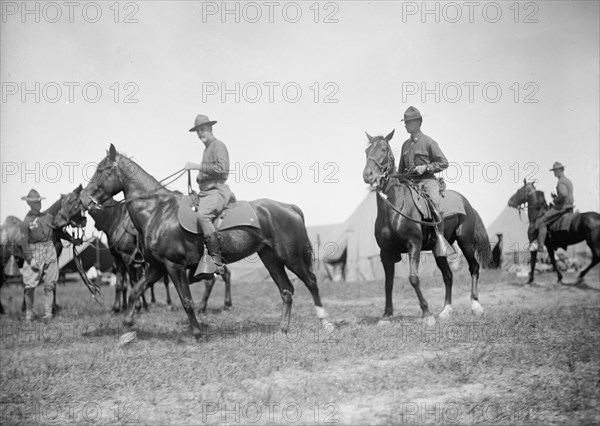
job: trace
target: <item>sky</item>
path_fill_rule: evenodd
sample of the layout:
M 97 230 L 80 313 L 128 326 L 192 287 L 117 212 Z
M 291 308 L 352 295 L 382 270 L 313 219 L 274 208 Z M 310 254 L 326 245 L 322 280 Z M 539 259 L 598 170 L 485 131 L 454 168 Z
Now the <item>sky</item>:
M 549 201 L 557 181 L 549 170 L 556 160 L 565 164 L 565 174 L 574 182 L 576 207 L 581 211 L 599 211 L 599 62 L 599 1 L 472 2 L 409 2 L 379 1 L 296 2 L 199 2 L 189 1 L 99 2 L 1 2 L 0 57 L 0 149 L 2 168 L 0 220 L 11 214 L 23 218 L 29 209 L 21 197 L 34 187 L 45 197 L 44 208 L 80 183 L 86 185 L 111 143 L 159 180 L 181 169 L 187 161 L 200 161 L 204 146 L 190 129 L 197 113 L 218 121 L 213 133 L 228 146 L 231 164 L 229 184 L 238 199 L 269 198 L 301 206 L 309 226 L 344 222 L 368 193 L 362 178 L 367 137 L 396 131 L 392 143 L 398 161 L 401 143 L 408 137 L 401 120 L 408 105 L 416 106 L 424 115 L 423 132 L 437 141 L 452 166 L 444 173 L 449 188 L 464 194 L 489 226 L 525 178 L 534 179 Z M 185 193 L 188 182 L 183 178 L 168 187 Z

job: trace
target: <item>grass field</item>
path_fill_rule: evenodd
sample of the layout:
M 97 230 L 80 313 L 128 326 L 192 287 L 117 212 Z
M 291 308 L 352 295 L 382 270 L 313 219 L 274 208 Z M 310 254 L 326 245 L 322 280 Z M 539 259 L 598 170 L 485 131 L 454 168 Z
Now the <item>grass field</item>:
M 234 424 L 242 423 L 265 424 L 596 424 L 600 423 L 600 288 L 598 267 L 587 276 L 588 289 L 554 285 L 555 274 L 540 275 L 535 286 L 523 285 L 523 280 L 497 271 L 483 271 L 479 296 L 486 315 L 473 318 L 469 308 L 469 278 L 465 270 L 455 273 L 453 318 L 428 329 L 421 322 L 416 295 L 408 283 L 398 280 L 394 289 L 395 317 L 390 327 L 376 326 L 384 306 L 383 282 L 320 284 L 323 301 L 337 329 L 330 333 L 319 327 L 309 293 L 302 284 L 296 286 L 290 333 L 283 337 L 278 328 L 282 304 L 273 282 L 251 285 L 233 281 L 233 311 L 223 311 L 223 284 L 218 281 L 204 317 L 205 338 L 197 343 L 186 328 L 187 320 L 173 288 L 174 308 L 164 305 L 164 287 L 156 285 L 158 304 L 136 316 L 137 339 L 127 344 L 119 344 L 119 337 L 128 330 L 121 326 L 121 317 L 107 313 L 113 298 L 112 288 L 103 288 L 105 308 L 95 304 L 86 288 L 77 280 L 59 287 L 60 315 L 50 324 L 21 322 L 19 286 L 2 288 L 2 300 L 8 312 L 1 319 L 1 418 L 2 424 Z M 439 278 L 423 279 L 424 294 L 436 314 L 443 308 L 443 285 Z M 36 311 L 41 317 L 43 290 L 36 290 Z M 194 301 L 199 302 L 204 286 L 193 285 Z

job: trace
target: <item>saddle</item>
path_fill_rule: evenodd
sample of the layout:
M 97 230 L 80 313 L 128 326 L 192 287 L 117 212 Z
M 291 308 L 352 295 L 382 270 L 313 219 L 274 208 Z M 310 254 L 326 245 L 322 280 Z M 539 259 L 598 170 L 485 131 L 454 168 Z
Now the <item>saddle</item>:
M 462 198 L 459 194 L 453 191 L 446 191 L 445 182 L 442 187 L 440 184 L 440 209 L 439 214 L 443 214 L 445 218 L 456 215 L 466 215 Z M 409 184 L 410 192 L 414 203 L 422 216 L 423 220 L 437 220 L 434 213 L 432 203 L 427 193 L 423 191 L 415 184 Z
M 218 217 L 214 221 L 215 230 L 220 231 L 241 226 L 247 226 L 260 228 L 258 218 L 254 209 L 248 201 L 238 201 L 236 200 L 229 203 Z M 187 195 L 183 195 L 179 202 L 177 217 L 181 227 L 187 231 L 196 234 L 201 234 L 202 231 L 198 223 L 198 214 L 196 210 L 197 204 L 194 197 Z
M 569 231 L 572 222 L 575 217 L 579 213 L 574 213 L 571 211 L 565 211 L 559 215 L 555 218 L 550 219 L 547 225 L 549 231 L 554 232 Z

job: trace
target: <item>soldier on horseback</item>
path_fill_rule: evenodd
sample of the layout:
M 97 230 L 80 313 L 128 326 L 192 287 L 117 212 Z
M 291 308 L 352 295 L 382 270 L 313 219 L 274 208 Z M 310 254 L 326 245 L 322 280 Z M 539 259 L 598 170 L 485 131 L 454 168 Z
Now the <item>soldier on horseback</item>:
M 440 184 L 434 174 L 445 170 L 448 166 L 448 161 L 438 145 L 433 139 L 421 132 L 422 116 L 417 108 L 410 106 L 404 114 L 405 129 L 412 136 L 403 143 L 400 161 L 398 169 L 399 173 L 413 174 L 419 189 L 427 194 L 433 208 L 434 218 L 437 217 L 440 223 L 435 228 L 436 241 L 434 252 L 435 257 L 446 257 L 454 252 L 443 236 L 443 215 L 440 211 Z
M 199 170 L 197 181 L 200 190 L 199 195 L 198 220 L 204 236 L 204 240 L 208 253 L 212 258 L 216 267 L 215 274 L 224 274 L 224 268 L 221 255 L 221 248 L 219 238 L 213 223 L 214 219 L 223 211 L 233 196 L 230 188 L 226 183 L 229 173 L 229 155 L 225 144 L 216 138 L 212 132 L 212 127 L 218 121 L 212 121 L 206 116 L 201 114 L 196 117 L 194 125 L 189 131 L 196 132 L 200 140 L 204 143 L 205 147 L 201 163 L 188 162 L 184 165 L 186 170 Z M 195 276 L 202 274 L 204 265 L 200 262 L 196 271 Z M 199 252 L 203 252 L 204 248 L 200 245 Z
M 544 252 L 544 244 L 547 234 L 547 226 L 559 218 L 564 214 L 568 212 L 572 212 L 574 206 L 573 185 L 571 181 L 564 174 L 564 165 L 559 162 L 555 162 L 552 169 L 550 169 L 558 179 L 557 186 L 557 194 L 552 194 L 553 202 L 553 206 L 548 210 L 537 220 L 538 232 L 538 248 L 540 252 Z

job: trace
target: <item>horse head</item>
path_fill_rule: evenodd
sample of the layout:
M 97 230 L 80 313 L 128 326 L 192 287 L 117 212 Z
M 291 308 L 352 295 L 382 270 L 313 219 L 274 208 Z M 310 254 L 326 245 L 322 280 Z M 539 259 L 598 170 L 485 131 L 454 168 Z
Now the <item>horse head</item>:
M 60 209 L 54 217 L 52 225 L 55 228 L 62 228 L 69 225 L 75 228 L 82 228 L 86 226 L 87 220 L 84 210 L 79 197 L 83 187 L 80 184 L 75 190 L 67 194 L 61 194 L 61 204 Z
M 517 208 L 529 201 L 531 196 L 536 194 L 536 189 L 533 182 L 528 182 L 524 178 L 524 185 L 512 196 L 510 198 L 508 202 L 508 206 L 513 208 Z
M 380 136 L 373 137 L 365 132 L 369 141 L 369 144 L 365 151 L 366 155 L 366 164 L 363 171 L 363 181 L 374 188 L 378 188 L 382 186 L 390 175 L 395 174 L 395 160 L 389 142 L 395 133 L 393 129 L 386 137 Z
M 125 172 L 121 167 L 119 163 L 122 157 L 116 150 L 113 144 L 111 144 L 106 157 L 99 163 L 95 172 L 87 186 L 83 190 L 80 195 L 80 199 L 82 204 L 85 209 L 89 208 L 91 204 L 100 205 L 123 190 L 123 180 Z

